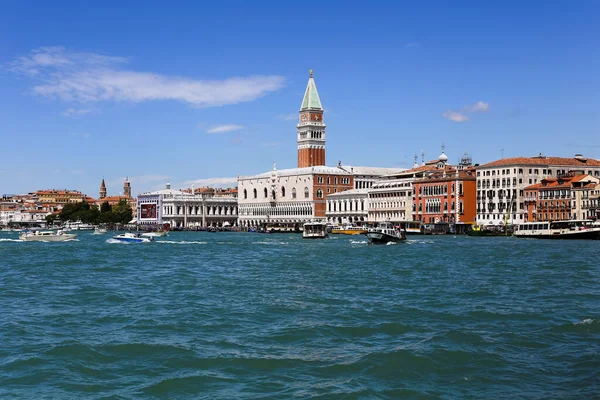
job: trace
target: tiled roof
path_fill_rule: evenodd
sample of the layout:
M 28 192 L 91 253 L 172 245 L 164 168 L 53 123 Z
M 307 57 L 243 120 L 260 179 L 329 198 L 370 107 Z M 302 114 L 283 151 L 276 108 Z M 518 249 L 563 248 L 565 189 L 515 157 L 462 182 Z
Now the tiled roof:
M 575 158 L 540 156 L 534 157 L 518 157 L 501 159 L 479 166 L 482 167 L 507 166 L 508 165 L 524 165 L 541 166 L 554 165 L 561 166 L 584 167 L 589 166 L 600 167 L 600 161 L 594 159 L 581 157 Z

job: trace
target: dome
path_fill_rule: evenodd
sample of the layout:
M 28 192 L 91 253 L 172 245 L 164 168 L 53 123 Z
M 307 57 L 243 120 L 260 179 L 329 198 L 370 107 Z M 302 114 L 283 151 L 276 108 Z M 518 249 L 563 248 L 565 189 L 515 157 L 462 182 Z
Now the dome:
M 443 151 L 442 154 L 438 157 L 439 161 L 444 161 L 445 163 L 448 159 L 448 158 Z

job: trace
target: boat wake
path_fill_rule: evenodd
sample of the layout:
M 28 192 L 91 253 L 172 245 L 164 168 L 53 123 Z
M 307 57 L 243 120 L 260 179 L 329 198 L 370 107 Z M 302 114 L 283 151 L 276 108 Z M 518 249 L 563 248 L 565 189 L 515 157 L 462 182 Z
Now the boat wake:
M 350 243 L 353 244 L 368 244 L 368 241 L 366 240 L 362 241 L 356 240 L 350 240 Z
M 105 243 L 112 244 L 129 244 L 131 243 L 121 241 L 111 238 L 110 238 L 106 240 Z
M 18 239 L 14 239 L 0 238 L 0 242 L 23 242 L 22 240 Z

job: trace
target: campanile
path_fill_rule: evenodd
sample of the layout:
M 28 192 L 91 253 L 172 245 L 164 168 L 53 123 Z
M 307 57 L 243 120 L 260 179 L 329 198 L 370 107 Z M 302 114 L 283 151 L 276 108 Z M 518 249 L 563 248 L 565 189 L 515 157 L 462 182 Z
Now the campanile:
M 298 168 L 325 165 L 325 156 L 326 126 L 323 121 L 323 115 L 324 111 L 321 104 L 311 69 L 309 78 L 302 104 L 299 113 L 299 122 L 297 126 L 298 136 Z

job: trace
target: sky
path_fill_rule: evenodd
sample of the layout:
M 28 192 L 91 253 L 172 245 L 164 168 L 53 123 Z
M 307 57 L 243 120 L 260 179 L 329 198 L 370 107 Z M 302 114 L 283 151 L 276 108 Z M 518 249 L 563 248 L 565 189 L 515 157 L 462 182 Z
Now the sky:
M 236 176 L 267 172 L 276 163 L 278 169 L 297 167 L 296 123 L 309 72 L 313 69 L 327 124 L 327 164 L 409 168 L 423 150 L 426 161 L 438 158 L 443 143 L 450 162 L 456 162 L 465 151 L 480 165 L 503 157 L 546 155 L 570 157 L 577 153 L 600 159 L 600 23 L 600 2 L 594 1 L 472 1 L 393 2 L 389 1 L 263 2 L 259 1 L 175 2 L 70 1 L 38 2 L 24 0 L 3 2 L 0 22 L 0 193 L 26 193 L 41 189 L 76 189 L 96 198 L 103 177 L 110 195 L 121 194 L 124 178 L 129 176 L 134 194 L 161 188 L 169 181 L 174 188 L 209 186 L 235 186 Z

